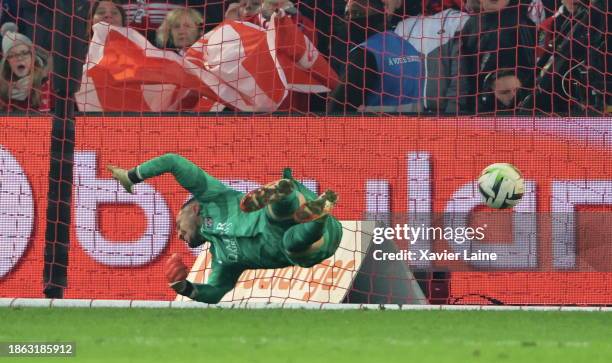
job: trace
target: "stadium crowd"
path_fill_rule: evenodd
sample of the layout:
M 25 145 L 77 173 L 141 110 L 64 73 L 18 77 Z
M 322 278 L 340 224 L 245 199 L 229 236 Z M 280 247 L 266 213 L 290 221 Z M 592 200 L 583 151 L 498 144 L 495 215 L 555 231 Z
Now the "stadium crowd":
M 537 112 L 580 115 L 605 113 L 610 100 L 608 86 L 611 63 L 607 29 L 610 16 L 606 0 L 462 0 L 158 0 L 89 1 L 88 35 L 91 43 L 84 65 L 81 88 L 75 97 L 79 111 L 183 112 L 232 111 L 317 113 L 376 112 L 404 112 L 426 114 L 507 114 Z M 2 17 L 2 52 L 0 84 L 0 108 L 8 111 L 29 110 L 49 111 L 53 99 L 49 84 L 51 70 L 53 1 L 10 0 L 4 2 Z

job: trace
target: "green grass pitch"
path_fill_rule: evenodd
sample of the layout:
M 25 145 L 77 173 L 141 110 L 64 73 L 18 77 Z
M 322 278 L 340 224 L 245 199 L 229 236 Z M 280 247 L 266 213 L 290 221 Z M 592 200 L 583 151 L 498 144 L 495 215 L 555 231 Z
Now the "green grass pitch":
M 75 358 L 0 358 L 0 362 L 39 362 L 43 361 L 82 362 L 259 362 L 265 363 L 286 362 L 413 362 L 417 363 L 512 362 L 573 362 L 612 362 L 612 314 L 599 312 L 438 311 L 353 311 L 182 309 L 0 308 L 0 342 L 29 341 L 74 341 L 77 345 Z

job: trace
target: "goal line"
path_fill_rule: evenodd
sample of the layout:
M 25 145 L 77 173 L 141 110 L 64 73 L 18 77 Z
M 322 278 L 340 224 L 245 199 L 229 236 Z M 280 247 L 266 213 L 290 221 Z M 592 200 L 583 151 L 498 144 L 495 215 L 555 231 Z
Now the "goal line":
M 187 309 L 191 308 L 200 309 L 242 309 L 246 310 L 253 309 L 261 310 L 270 309 L 309 310 L 380 310 L 423 311 L 427 310 L 448 311 L 544 311 L 549 312 L 553 311 L 572 312 L 612 312 L 612 307 L 594 306 L 508 306 L 486 305 L 409 305 L 387 304 L 347 304 L 325 303 L 246 303 L 233 302 L 214 304 L 207 304 L 190 301 L 166 301 L 132 300 L 72 299 L 10 298 L 0 298 L 0 308 L 24 308 L 28 307 L 65 308 L 170 308 Z

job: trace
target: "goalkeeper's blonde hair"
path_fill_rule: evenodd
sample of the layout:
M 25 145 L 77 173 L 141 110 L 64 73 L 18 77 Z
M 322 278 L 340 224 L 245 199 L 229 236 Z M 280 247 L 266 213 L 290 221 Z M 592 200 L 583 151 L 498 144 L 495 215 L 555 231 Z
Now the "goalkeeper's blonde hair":
M 175 9 L 169 12 L 163 22 L 157 30 L 156 35 L 156 39 L 157 45 L 161 48 L 171 48 L 175 47 L 171 34 L 171 30 L 173 25 L 181 21 L 183 16 L 188 16 L 195 24 L 198 30 L 198 34 L 200 34 L 202 26 L 204 22 L 202 15 L 196 10 L 188 8 L 182 8 L 178 9 Z

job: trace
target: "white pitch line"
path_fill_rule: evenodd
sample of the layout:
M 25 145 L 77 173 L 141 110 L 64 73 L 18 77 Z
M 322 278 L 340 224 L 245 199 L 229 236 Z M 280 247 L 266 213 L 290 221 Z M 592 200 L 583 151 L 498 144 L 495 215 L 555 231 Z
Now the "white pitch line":
M 310 302 L 306 303 L 271 303 L 225 302 L 214 305 L 195 302 L 162 301 L 140 300 L 103 300 L 81 299 L 47 299 L 25 298 L 0 298 L 0 308 L 5 307 L 15 308 L 20 307 L 75 308 L 148 308 L 201 309 L 242 309 L 246 310 L 253 309 L 290 309 L 313 310 L 379 310 L 428 311 L 435 310 L 458 311 L 530 311 L 593 312 L 612 312 L 612 308 L 608 307 L 588 306 L 583 307 L 554 305 L 548 306 L 510 306 L 488 305 L 408 305 L 386 304 L 331 304 Z

